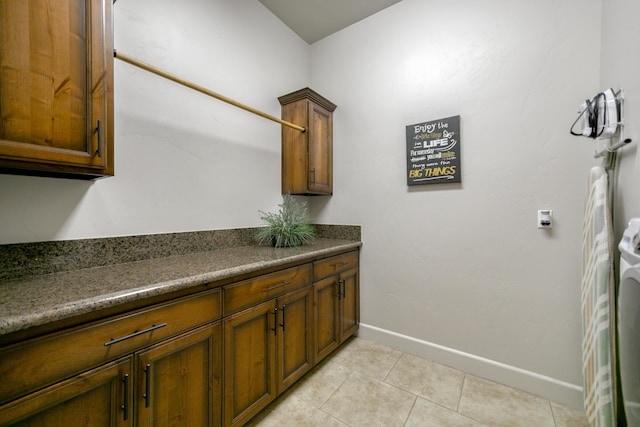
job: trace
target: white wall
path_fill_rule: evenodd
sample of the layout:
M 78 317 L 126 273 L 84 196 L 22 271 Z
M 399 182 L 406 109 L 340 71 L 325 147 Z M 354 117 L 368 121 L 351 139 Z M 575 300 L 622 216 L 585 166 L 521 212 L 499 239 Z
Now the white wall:
M 11 243 L 254 226 L 260 223 L 258 211 L 273 209 L 280 199 L 280 125 L 165 80 L 115 59 L 115 177 L 89 182 L 47 178 L 0 175 L 0 244 Z M 309 85 L 309 47 L 257 1 L 201 0 L 118 0 L 114 6 L 115 46 L 117 50 L 278 117 L 281 109 L 276 97 Z
M 622 87 L 625 95 L 625 137 L 631 138 L 633 142 L 618 152 L 618 163 L 616 171 L 617 182 L 614 191 L 614 224 L 616 232 L 616 242 L 619 241 L 629 219 L 633 217 L 640 217 L 640 151 L 637 146 L 640 141 L 640 54 L 637 43 L 640 38 L 640 28 L 637 24 L 637 19 L 640 14 L 640 3 L 633 0 L 605 0 L 603 4 L 602 35 L 601 88 L 613 87 L 617 90 Z
M 580 305 L 581 235 L 586 174 L 593 163 L 593 149 L 568 134 L 580 102 L 599 87 L 599 59 L 601 1 L 581 0 L 526 2 L 452 0 L 405 0 L 312 46 L 312 87 L 337 104 L 334 134 L 334 195 L 331 200 L 313 199 L 313 210 L 321 222 L 336 223 L 359 221 L 363 226 L 362 273 L 362 336 L 383 340 L 401 347 L 580 407 L 582 398 Z M 405 125 L 461 114 L 462 184 L 406 187 Z M 555 225 L 551 231 L 536 229 L 537 209 L 553 209 Z
M 545 0 L 537 2 L 494 0 L 406 0 L 309 47 L 255 0 L 118 0 L 115 5 L 115 48 L 276 116 L 281 109 L 275 97 L 308 85 L 337 104 L 334 134 L 334 197 L 310 198 L 317 222 L 362 224 L 362 333 L 442 361 L 579 407 L 581 398 L 579 297 L 581 234 L 586 172 L 594 164 L 592 147 L 567 133 L 581 99 L 600 88 L 599 61 L 601 0 Z M 0 244 L 37 241 L 252 226 L 259 224 L 257 210 L 274 208 L 280 199 L 280 126 L 146 73 L 116 59 L 116 176 L 92 182 L 0 175 Z M 461 114 L 463 183 L 407 188 L 405 174 L 405 125 Z M 549 232 L 535 228 L 536 210 L 554 209 L 554 228 Z M 605 27 L 638 15 L 630 0 L 614 0 L 633 11 L 604 20 Z M 627 173 L 637 174 L 637 166 L 622 164 Z M 638 76 L 637 69 L 623 70 L 629 76 Z

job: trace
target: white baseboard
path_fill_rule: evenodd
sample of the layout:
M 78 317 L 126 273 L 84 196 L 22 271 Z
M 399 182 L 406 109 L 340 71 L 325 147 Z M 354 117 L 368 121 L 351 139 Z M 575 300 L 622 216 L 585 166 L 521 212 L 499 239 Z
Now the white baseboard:
M 370 325 L 361 323 L 360 328 L 357 335 L 361 338 L 377 342 L 406 353 L 425 358 L 465 372 L 522 390 L 570 407 L 583 410 L 583 390 L 580 386 L 488 359 L 471 354 L 397 333 Z

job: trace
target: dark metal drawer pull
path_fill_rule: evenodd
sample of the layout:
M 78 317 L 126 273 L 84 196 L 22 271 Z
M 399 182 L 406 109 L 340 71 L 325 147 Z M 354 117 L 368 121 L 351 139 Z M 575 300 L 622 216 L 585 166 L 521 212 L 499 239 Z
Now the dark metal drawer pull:
M 273 312 L 274 320 L 274 327 L 270 329 L 274 332 L 274 336 L 277 336 L 277 316 L 278 308 L 276 307 Z
M 168 325 L 165 323 L 160 323 L 162 324 L 153 325 L 149 328 L 139 331 L 135 331 L 134 333 L 118 338 L 114 338 L 104 343 L 104 346 L 108 346 L 128 339 L 147 333 L 166 326 Z
M 332 265 L 334 269 L 334 270 L 338 268 L 349 264 L 348 262 L 342 262 L 333 264 Z
M 337 298 L 340 299 L 344 299 L 345 295 L 345 280 L 343 279 L 337 281 L 338 288 L 337 293 Z
M 97 153 L 96 153 L 98 157 L 102 157 L 103 145 L 103 131 L 102 122 L 101 120 L 97 120 L 97 128 L 96 128 L 98 140 L 98 144 Z
M 282 323 L 280 325 L 282 329 L 283 333 L 285 329 L 285 305 L 282 305 L 281 309 L 280 309 L 282 313 Z
M 123 412 L 123 420 L 128 420 L 129 412 L 129 374 L 125 374 L 122 381 L 124 385 L 124 402 L 122 406 L 121 405 L 121 409 Z
M 150 406 L 151 394 L 150 384 L 151 380 L 151 365 L 146 363 L 146 367 L 142 370 L 144 371 L 146 375 L 145 382 L 145 394 L 144 392 L 143 397 L 145 400 L 145 408 L 148 408 Z
M 272 286 L 268 288 L 267 287 L 267 291 L 271 291 L 272 290 L 286 285 L 292 283 L 289 281 L 283 281 L 283 282 L 277 285 Z

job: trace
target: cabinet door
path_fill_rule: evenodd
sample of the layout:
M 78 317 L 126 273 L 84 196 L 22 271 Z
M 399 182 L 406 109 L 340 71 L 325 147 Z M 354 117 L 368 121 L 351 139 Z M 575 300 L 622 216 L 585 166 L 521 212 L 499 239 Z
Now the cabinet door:
M 338 322 L 339 314 L 339 302 L 337 298 L 338 286 L 338 276 L 332 276 L 314 283 L 313 287 L 314 291 L 314 302 L 315 306 L 314 311 L 315 339 L 315 362 L 319 361 L 333 351 L 339 344 L 339 326 Z
M 309 126 L 310 126 L 308 138 L 308 189 L 310 193 L 332 194 L 332 137 L 333 133 L 332 124 L 332 113 L 312 102 L 309 102 Z
M 298 130 L 283 126 L 282 131 L 281 163 L 282 171 L 282 179 L 281 186 L 282 194 L 308 194 L 308 166 L 307 161 L 308 157 L 307 140 L 308 132 L 302 133 Z M 308 102 L 305 100 L 299 100 L 282 106 L 282 118 L 290 122 L 302 125 L 308 127 Z
M 290 386 L 303 375 L 310 370 L 313 364 L 312 339 L 312 323 L 313 319 L 312 304 L 312 287 L 308 286 L 297 291 L 291 292 L 278 299 L 278 312 L 279 319 L 277 335 L 277 348 L 278 352 L 277 363 L 278 392 L 281 392 Z
M 282 106 L 282 119 L 306 127 L 305 133 L 283 126 L 282 135 L 282 194 L 287 193 L 305 195 L 315 194 L 320 195 L 331 195 L 333 184 L 332 164 L 333 156 L 333 114 L 337 106 L 308 87 L 277 98 Z
M 355 333 L 359 326 L 359 284 L 358 269 L 352 269 L 340 274 L 339 284 L 341 289 L 339 297 L 340 301 L 340 314 L 339 318 L 340 324 L 340 342 L 342 342 L 347 338 Z
M 219 413 L 220 401 L 221 351 L 221 326 L 218 322 L 211 325 L 204 326 L 155 345 L 137 354 L 138 391 L 136 405 L 138 426 L 219 426 L 221 418 Z
M 242 425 L 263 408 L 276 397 L 276 372 L 275 357 L 276 319 L 277 313 L 275 299 L 244 310 L 229 317 L 224 320 L 224 407 L 223 414 L 225 426 L 234 425 Z
M 78 174 L 96 176 L 113 174 L 113 116 L 111 8 L 112 0 L 42 0 L 38 2 L 14 1 L 0 1 L 0 170 L 37 174 L 59 172 L 71 176 Z M 24 172 L 28 170 L 41 172 Z
M 133 383 L 132 379 L 131 358 L 125 358 L 105 365 L 46 388 L 0 407 L 0 426 L 30 426 L 65 427 L 77 425 L 115 427 L 133 426 L 132 395 Z

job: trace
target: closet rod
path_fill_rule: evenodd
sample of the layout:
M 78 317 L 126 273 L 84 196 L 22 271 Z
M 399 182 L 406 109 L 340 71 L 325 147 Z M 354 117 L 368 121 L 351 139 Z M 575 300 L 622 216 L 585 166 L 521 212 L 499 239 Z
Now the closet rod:
M 155 67 L 114 50 L 114 57 L 128 63 L 165 78 L 182 85 L 237 107 L 265 118 L 297 130 L 303 133 L 307 130 L 304 127 L 288 122 L 249 106 L 236 101 L 232 99 L 213 91 L 180 78 Z
M 605 154 L 609 152 L 614 152 L 618 150 L 618 149 L 631 142 L 632 142 L 632 139 L 628 138 L 616 144 L 606 148 L 594 154 L 594 158 L 597 158 L 604 157 Z

